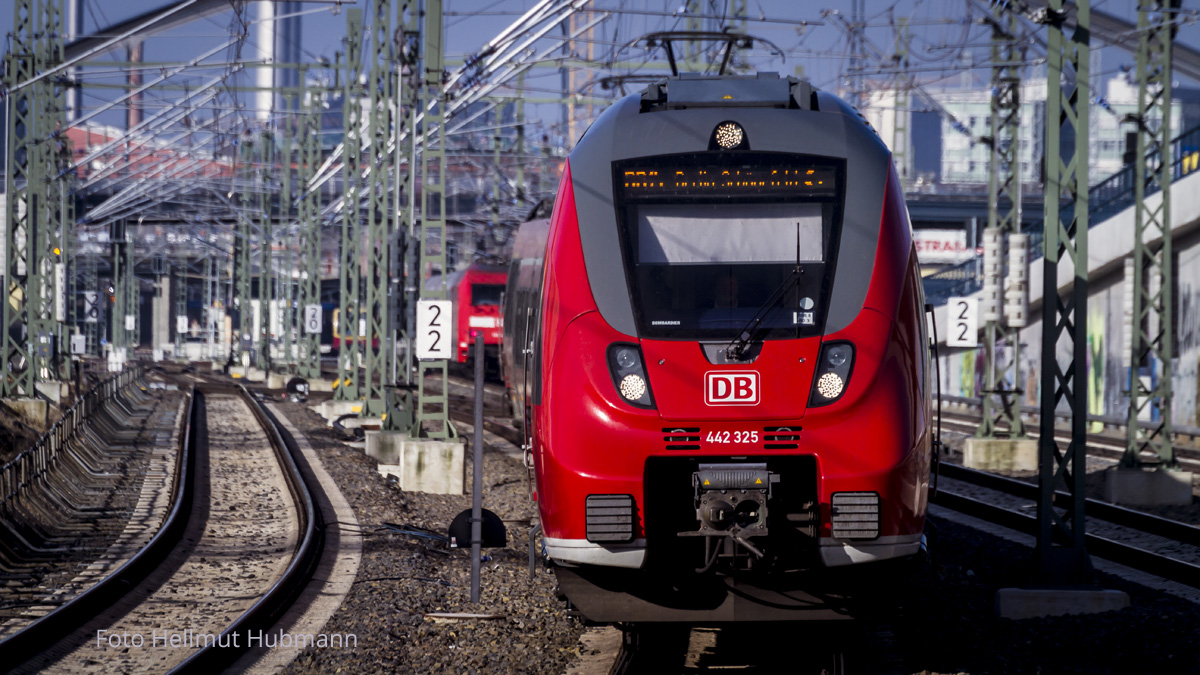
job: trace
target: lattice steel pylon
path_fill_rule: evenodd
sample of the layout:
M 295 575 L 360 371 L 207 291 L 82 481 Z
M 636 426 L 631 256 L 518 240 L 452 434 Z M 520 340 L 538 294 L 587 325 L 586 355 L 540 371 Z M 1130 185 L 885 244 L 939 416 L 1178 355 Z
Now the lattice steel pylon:
M 421 105 L 426 111 L 423 121 L 423 151 L 421 157 L 422 225 L 419 243 L 419 272 L 424 275 L 436 267 L 440 272 L 440 283 L 435 287 L 422 287 L 420 291 L 422 299 L 445 299 L 447 295 L 445 281 L 450 271 L 446 267 L 446 244 L 445 193 L 446 189 L 445 124 L 444 114 L 446 101 L 443 81 L 442 0 L 426 0 L 423 37 L 423 93 Z M 415 412 L 415 423 L 410 431 L 411 436 L 427 435 L 432 438 L 453 438 L 458 434 L 449 420 L 447 361 L 421 361 L 418 370 L 418 401 Z
M 416 198 L 418 167 L 417 157 L 418 137 L 416 118 L 420 110 L 420 94 L 423 80 L 420 68 L 421 19 L 416 0 L 411 0 L 401 5 L 397 23 L 400 42 L 397 49 L 395 126 L 397 136 L 393 180 L 393 228 L 399 250 L 394 255 L 401 286 L 397 289 L 396 330 L 392 333 L 405 343 L 404 362 L 395 364 L 397 373 L 402 369 L 404 374 L 402 385 L 398 376 L 392 394 L 392 411 L 382 424 L 386 430 L 412 433 L 415 426 L 416 402 L 412 392 L 420 386 L 413 383 L 413 346 L 411 338 L 415 330 L 415 302 L 419 289 L 419 247 L 410 244 L 417 240 Z M 400 164 L 407 159 L 407 170 L 401 171 Z
M 250 217 L 250 186 L 253 181 L 252 159 L 253 148 L 248 135 L 244 134 L 242 143 L 238 148 L 238 155 L 242 165 L 234 171 L 234 181 L 238 186 L 240 208 L 237 215 L 237 229 L 234 236 L 232 270 L 232 286 L 231 311 L 236 308 L 236 318 L 231 329 L 230 362 L 239 365 L 248 365 L 248 353 L 244 350 L 251 335 L 252 321 L 252 253 L 253 229 Z
M 1016 11 L 1001 3 L 994 3 L 992 20 L 992 97 L 991 101 L 988 223 L 985 235 L 985 270 L 982 311 L 985 322 L 985 380 L 982 401 L 983 415 L 975 436 L 981 438 L 1009 437 L 1022 439 L 1026 436 L 1019 403 L 1020 351 L 1019 329 L 1026 325 L 1027 287 L 1025 276 L 1027 241 L 1021 233 L 1022 209 L 1020 160 L 1020 92 L 1023 55 L 1018 45 L 1020 25 Z M 1004 272 L 1004 251 L 1010 245 L 1017 254 L 1006 278 Z M 1016 302 L 1009 303 L 1008 294 L 1014 294 Z M 1010 304 L 1017 305 L 1017 311 L 1007 311 Z
M 514 150 L 516 157 L 516 172 L 515 183 L 516 203 L 523 206 L 528 196 L 528 189 L 525 171 L 525 121 L 524 82 L 525 74 L 523 70 L 517 77 L 517 97 L 514 103 L 515 107 L 516 137 Z
M 71 199 L 70 180 L 73 174 L 66 171 L 73 161 L 72 146 L 65 133 L 68 127 L 67 112 L 67 83 L 61 78 L 48 78 L 47 90 L 48 102 L 47 116 L 53 125 L 51 134 L 46 137 L 48 166 L 46 175 L 47 235 L 47 251 L 51 264 L 45 267 L 51 281 L 43 285 L 45 325 L 50 328 L 56 342 L 56 358 L 57 372 L 49 370 L 47 379 L 70 379 L 69 339 L 67 332 L 67 303 L 75 297 L 68 295 L 68 279 L 73 273 L 70 254 L 74 209 L 69 203 Z M 51 67 L 65 61 L 65 45 L 66 23 L 64 19 L 63 0 L 42 0 L 43 37 L 47 42 L 48 59 L 45 67 Z
M 124 321 L 126 353 L 127 358 L 132 359 L 140 340 L 139 320 L 140 316 L 140 286 L 136 273 L 136 260 L 134 254 L 134 239 L 126 223 L 125 242 L 122 248 L 123 253 L 122 260 L 123 268 L 122 272 L 125 314 Z
M 1044 581 L 1081 582 L 1090 579 L 1092 570 L 1085 543 L 1085 501 L 1087 401 L 1088 179 L 1090 16 L 1089 0 L 1075 2 L 1075 30 L 1068 39 L 1062 30 L 1067 15 L 1063 0 L 1050 0 L 1044 14 L 1039 17 L 1048 27 L 1047 52 L 1046 155 L 1044 225 L 1044 244 L 1039 463 L 1038 535 L 1035 556 L 1038 572 Z M 1055 429 L 1058 402 L 1065 401 L 1070 415 L 1070 438 L 1065 448 L 1060 448 Z M 1074 272 L 1073 284 L 1063 297 L 1059 295 L 1059 261 L 1066 261 Z M 1055 509 L 1054 492 L 1063 486 L 1072 495 L 1061 514 Z M 1074 143 L 1066 162 L 1060 144 L 1065 130 L 1074 130 Z M 1064 224 L 1059 213 L 1059 196 L 1067 196 L 1073 210 Z M 1064 84 L 1064 65 L 1073 70 Z
M 3 296 L 0 300 L 0 388 L 0 398 L 34 397 L 37 374 L 45 367 L 32 343 L 36 336 L 33 323 L 36 301 L 41 292 L 39 274 L 41 253 L 39 216 L 44 193 L 46 162 L 43 157 L 46 144 L 37 142 L 46 132 L 44 87 L 32 86 L 7 95 L 6 218 L 6 240 Z M 44 60 L 45 46 L 41 39 L 40 18 L 34 0 L 14 0 L 14 21 L 9 50 L 5 57 L 5 84 L 9 88 L 36 75 Z
M 132 239 L 128 230 L 128 223 L 124 219 L 113 222 L 110 238 L 113 256 L 112 271 L 113 304 L 112 323 L 112 339 L 118 362 L 123 362 L 132 357 L 137 327 L 136 278 L 133 273 Z
M 1138 112 L 1132 121 L 1138 126 L 1135 162 L 1135 210 L 1132 284 L 1125 284 L 1131 291 L 1132 312 L 1130 394 L 1126 449 L 1121 461 L 1123 468 L 1138 468 L 1151 463 L 1141 459 L 1140 452 L 1152 450 L 1158 457 L 1152 463 L 1167 469 L 1178 469 L 1172 438 L 1172 376 L 1173 338 L 1172 295 L 1174 287 L 1172 231 L 1170 225 L 1170 192 L 1172 179 L 1171 106 L 1172 84 L 1171 56 L 1174 16 L 1165 10 L 1179 8 L 1180 0 L 1169 0 L 1165 6 L 1141 4 L 1138 9 L 1138 32 L 1140 39 L 1137 56 Z M 1142 417 L 1149 407 L 1157 408 L 1159 419 L 1144 427 Z M 1140 374 L 1142 366 L 1151 369 L 1149 382 L 1144 382 Z M 1156 204 L 1146 199 L 1157 187 L 1160 199 Z
M 343 401 L 361 400 L 361 392 L 359 366 L 360 341 L 360 271 L 359 266 L 360 184 L 362 172 L 362 111 L 360 103 L 364 93 L 360 81 L 362 70 L 361 48 L 363 27 L 361 9 L 354 8 L 347 11 L 347 31 L 343 66 L 344 172 L 345 187 L 342 209 L 341 244 L 339 258 L 340 301 L 337 328 L 340 335 L 338 363 L 338 383 L 334 400 Z
M 84 335 L 83 324 L 84 312 L 80 310 L 76 300 L 80 294 L 81 268 L 80 244 L 76 227 L 74 195 L 65 181 L 59 181 L 63 199 L 63 217 L 66 248 L 63 257 L 67 261 L 66 318 L 66 324 L 64 331 L 65 353 L 70 355 L 70 334 L 72 329 L 79 334 Z M 65 159 L 71 159 L 71 144 L 66 143 Z M 85 335 L 85 354 L 90 353 L 87 339 Z M 68 357 L 66 365 L 69 369 L 75 366 Z M 68 372 L 63 376 L 69 379 L 72 373 Z M 95 286 L 88 286 L 89 290 Z
M 502 195 L 501 186 L 502 180 L 501 167 L 501 153 L 502 137 L 501 133 L 505 108 L 505 102 L 501 100 L 497 102 L 495 109 L 496 128 L 493 132 L 493 169 L 494 173 L 492 202 L 490 220 L 492 231 L 496 231 L 500 224 L 500 210 Z
M 385 387 L 392 379 L 391 359 L 395 353 L 391 329 L 389 293 L 392 241 L 394 233 L 390 208 L 388 176 L 391 167 L 400 168 L 387 148 L 392 147 L 398 153 L 395 135 L 398 125 L 393 125 L 393 106 L 396 95 L 396 46 L 392 32 L 393 0 L 374 0 L 370 47 L 369 97 L 370 171 L 367 183 L 367 239 L 366 303 L 363 309 L 367 330 L 363 342 L 365 370 L 361 384 L 365 415 L 386 420 L 392 413 Z
M 217 256 L 209 252 L 205 259 L 205 267 L 206 275 L 204 281 L 203 306 L 202 320 L 206 345 L 205 354 L 206 358 L 215 360 L 218 355 L 216 340 L 219 318 L 223 313 L 218 310 L 220 277 L 220 273 Z
M 100 293 L 97 265 L 97 256 L 91 255 L 84 257 L 79 255 L 79 248 L 72 248 L 73 252 L 81 263 L 77 269 L 81 270 L 83 280 L 82 285 L 85 293 L 94 293 L 95 304 L 90 308 L 84 302 L 84 314 L 78 319 L 86 341 L 86 354 L 93 357 L 100 356 L 99 347 L 99 327 L 106 314 L 101 308 L 105 308 L 106 296 Z M 95 315 L 88 315 L 89 310 L 94 310 Z
M 309 305 L 321 305 L 320 284 L 321 227 L 319 214 L 320 206 L 320 191 L 306 189 L 321 162 L 320 145 L 320 104 L 317 91 L 307 89 L 307 68 L 300 69 L 302 128 L 297 166 L 297 207 L 300 254 L 298 304 L 301 311 Z M 320 360 L 320 333 L 310 333 L 302 328 L 297 337 L 298 375 L 314 379 L 321 377 Z
M 186 258 L 182 258 L 174 267 L 175 273 L 172 287 L 175 303 L 175 358 L 180 359 L 185 359 L 185 339 L 187 332 L 187 285 L 188 267 Z M 181 323 L 179 317 L 185 318 L 182 325 L 186 330 L 180 330 Z
M 255 215 L 259 223 L 260 243 L 259 247 L 260 265 L 258 277 L 259 281 L 258 325 L 257 346 L 255 351 L 257 367 L 265 373 L 271 369 L 271 316 L 275 306 L 274 297 L 273 234 L 270 192 L 275 156 L 275 136 L 269 131 L 264 131 L 256 141 L 254 184 L 256 189 L 255 202 Z
M 891 147 L 894 163 L 900 179 L 901 186 L 907 186 L 911 178 L 910 134 L 911 116 L 910 104 L 911 98 L 911 76 L 906 72 L 909 66 L 908 52 L 909 34 L 909 17 L 896 17 L 895 50 L 898 68 L 903 74 L 897 77 L 894 98 L 894 112 L 893 133 Z
M 280 234 L 282 250 L 282 264 L 277 266 L 277 278 L 276 303 L 279 309 L 279 330 L 278 337 L 280 357 L 275 365 L 278 371 L 294 374 L 296 370 L 294 342 L 298 342 L 296 304 L 297 259 L 295 255 L 294 238 L 286 236 L 287 226 L 294 221 L 293 211 L 294 207 L 292 173 L 296 148 L 295 139 L 295 118 L 289 115 L 281 125 L 280 170 L 280 187 L 277 218 L 284 229 Z M 299 110 L 295 104 L 295 92 L 290 90 L 283 93 L 284 109 L 288 111 Z

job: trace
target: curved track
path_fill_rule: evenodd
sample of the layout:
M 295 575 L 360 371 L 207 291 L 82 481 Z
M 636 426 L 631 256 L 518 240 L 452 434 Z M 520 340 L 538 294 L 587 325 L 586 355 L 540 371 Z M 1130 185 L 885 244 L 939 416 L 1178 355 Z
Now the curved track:
M 0 644 L 0 661 L 16 672 L 32 672 L 51 668 L 60 672 L 218 672 L 254 647 L 269 644 L 262 639 L 307 583 L 321 552 L 323 525 L 315 500 L 272 417 L 244 388 L 205 386 L 192 396 L 181 443 L 173 507 L 165 524 L 151 542 L 128 563 L 71 601 Z

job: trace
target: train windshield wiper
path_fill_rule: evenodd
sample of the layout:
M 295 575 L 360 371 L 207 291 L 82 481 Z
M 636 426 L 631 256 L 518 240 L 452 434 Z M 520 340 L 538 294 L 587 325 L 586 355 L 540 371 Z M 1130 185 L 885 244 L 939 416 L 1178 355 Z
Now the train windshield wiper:
M 797 264 L 790 273 L 772 293 L 742 329 L 738 332 L 738 336 L 730 343 L 726 350 L 727 357 L 731 360 L 740 360 L 748 347 L 758 336 L 762 329 L 762 324 L 766 317 L 774 308 L 784 296 L 798 281 L 803 272 L 801 267 Z

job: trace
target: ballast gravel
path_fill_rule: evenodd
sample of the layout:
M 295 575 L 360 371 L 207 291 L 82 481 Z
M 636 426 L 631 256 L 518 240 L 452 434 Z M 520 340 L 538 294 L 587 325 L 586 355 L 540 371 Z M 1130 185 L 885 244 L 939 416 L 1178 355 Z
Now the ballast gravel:
M 285 415 L 304 433 L 354 509 L 364 533 L 362 562 L 352 591 L 321 632 L 355 635 L 357 647 L 307 649 L 287 668 L 286 673 L 520 673 L 558 675 L 577 657 L 583 623 L 566 615 L 564 604 L 553 596 L 554 577 L 539 565 L 530 580 L 526 545 L 535 509 L 528 495 L 525 469 L 498 437 L 485 444 L 483 505 L 504 520 L 508 531 L 508 546 L 483 551 L 490 559 L 482 564 L 480 603 L 470 603 L 470 551 L 450 548 L 427 533 L 444 535 L 454 516 L 471 506 L 471 497 L 405 492 L 376 472 L 376 462 L 342 441 L 340 432 L 326 426 L 325 420 L 301 404 L 284 403 Z M 488 618 L 440 619 L 428 614 L 477 614 Z M 468 493 L 472 470 L 468 445 L 466 473 Z

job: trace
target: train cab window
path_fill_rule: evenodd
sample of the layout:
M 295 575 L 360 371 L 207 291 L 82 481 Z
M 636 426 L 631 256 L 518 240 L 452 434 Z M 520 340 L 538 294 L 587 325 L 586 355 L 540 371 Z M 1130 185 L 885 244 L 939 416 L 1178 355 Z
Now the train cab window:
M 617 200 L 626 267 L 639 334 L 650 339 L 732 340 L 755 316 L 762 316 L 762 339 L 786 339 L 820 334 L 829 287 L 826 262 L 834 257 L 841 208 L 838 166 L 765 154 L 741 158 L 723 166 L 708 166 L 712 156 L 654 158 L 653 164 L 636 160 L 617 166 Z
M 505 287 L 500 284 L 473 284 L 471 288 L 471 304 L 474 306 L 500 306 Z

